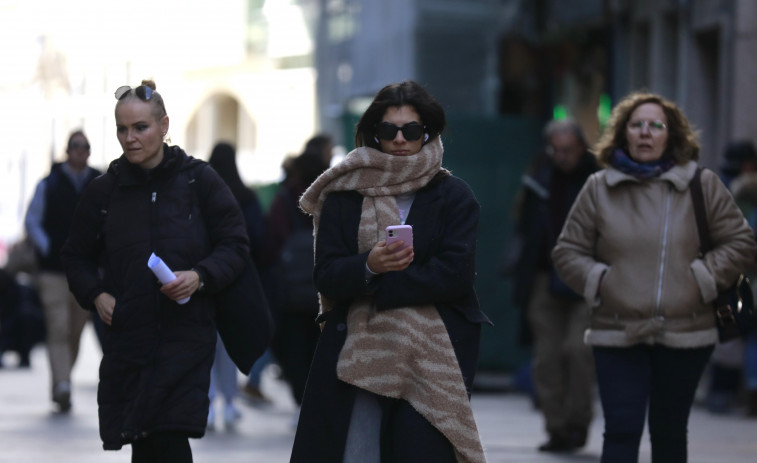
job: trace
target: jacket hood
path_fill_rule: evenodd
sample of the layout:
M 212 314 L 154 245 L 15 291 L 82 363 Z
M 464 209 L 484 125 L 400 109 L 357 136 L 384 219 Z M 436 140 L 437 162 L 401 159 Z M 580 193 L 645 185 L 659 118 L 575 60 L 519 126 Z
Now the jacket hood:
M 698 165 L 696 161 L 689 161 L 685 164 L 681 165 L 676 165 L 658 177 L 661 180 L 667 181 L 673 185 L 678 191 L 685 191 L 688 187 L 689 183 L 693 178 L 696 172 Z M 609 187 L 613 187 L 625 182 L 634 182 L 639 183 L 642 181 L 632 176 L 622 172 L 614 167 L 609 166 L 605 168 L 605 181 Z

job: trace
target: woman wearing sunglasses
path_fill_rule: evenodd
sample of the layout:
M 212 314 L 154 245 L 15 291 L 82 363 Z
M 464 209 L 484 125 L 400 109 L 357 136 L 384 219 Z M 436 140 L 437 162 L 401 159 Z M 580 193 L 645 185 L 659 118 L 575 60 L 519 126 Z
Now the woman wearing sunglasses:
M 94 180 L 80 199 L 63 255 L 70 288 L 82 306 L 97 312 L 107 327 L 104 334 L 98 393 L 100 432 L 104 450 L 116 450 L 129 443 L 132 447 L 132 462 L 192 462 L 192 452 L 187 438 L 203 436 L 208 415 L 208 388 L 216 341 L 213 293 L 231 282 L 242 269 L 248 249 L 247 231 L 239 206 L 223 180 L 205 163 L 188 156 L 181 148 L 163 143 L 170 124 L 163 101 L 152 81 L 144 81 L 138 88 L 122 87 L 116 91 L 116 133 L 124 154 L 112 162 L 104 175 Z M 174 271 L 176 279 L 161 286 L 146 264 L 153 252 Z
M 682 463 L 687 461 L 687 423 L 697 386 L 718 337 L 712 305 L 718 290 L 728 287 L 755 259 L 756 248 L 753 233 L 725 186 L 711 170 L 699 173 L 713 249 L 702 256 L 690 186 L 698 171 L 699 143 L 683 112 L 673 103 L 656 94 L 636 93 L 627 96 L 614 108 L 607 126 L 595 149 L 603 169 L 589 177 L 570 212 L 551 256 L 562 279 L 576 292 L 583 295 L 592 308 L 590 326 L 584 338 L 593 348 L 597 380 L 605 421 L 602 463 L 636 463 L 646 418 L 649 428 L 653 462 Z
M 343 161 L 322 174 L 301 197 L 300 206 L 314 217 L 316 246 L 314 278 L 320 294 L 322 331 L 307 383 L 291 459 L 296 462 L 484 462 L 484 456 L 468 400 L 479 348 L 480 326 L 489 320 L 479 309 L 474 289 L 476 237 L 480 208 L 469 186 L 442 167 L 443 148 L 440 135 L 446 124 L 442 106 L 419 84 L 407 81 L 381 89 L 356 126 L 355 148 Z M 413 243 L 397 242 L 386 245 L 385 227 L 400 224 L 413 226 Z

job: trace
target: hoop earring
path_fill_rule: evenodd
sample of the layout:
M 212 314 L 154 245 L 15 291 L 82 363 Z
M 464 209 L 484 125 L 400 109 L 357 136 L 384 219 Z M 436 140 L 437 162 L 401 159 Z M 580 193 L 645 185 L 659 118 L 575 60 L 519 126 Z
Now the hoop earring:
M 374 136 L 374 141 L 378 144 L 380 144 L 380 142 L 377 136 Z

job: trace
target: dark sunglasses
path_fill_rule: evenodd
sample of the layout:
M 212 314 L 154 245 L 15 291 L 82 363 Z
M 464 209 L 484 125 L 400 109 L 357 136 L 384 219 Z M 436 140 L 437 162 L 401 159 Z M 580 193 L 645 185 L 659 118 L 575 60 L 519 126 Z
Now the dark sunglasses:
M 394 140 L 398 131 L 401 131 L 406 141 L 416 141 L 422 137 L 426 127 L 416 122 L 411 122 L 400 127 L 388 122 L 383 122 L 376 126 L 376 134 L 378 138 L 389 141 Z
M 123 98 L 133 90 L 138 97 L 144 101 L 149 101 L 154 93 L 153 89 L 145 85 L 141 85 L 133 89 L 129 86 L 122 86 L 117 89 L 114 93 L 117 100 L 121 100 Z

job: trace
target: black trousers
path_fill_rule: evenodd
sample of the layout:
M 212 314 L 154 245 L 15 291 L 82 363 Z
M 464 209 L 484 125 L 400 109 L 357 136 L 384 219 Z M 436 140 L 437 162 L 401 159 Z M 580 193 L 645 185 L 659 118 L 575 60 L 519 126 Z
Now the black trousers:
M 299 405 L 301 404 L 311 364 L 316 348 L 320 334 L 320 329 L 315 320 L 317 312 L 310 313 L 280 312 L 277 315 L 277 333 L 273 345 L 274 354 L 281 368 L 285 379 L 291 387 L 295 402 Z
M 132 463 L 192 463 L 193 460 L 188 438 L 182 434 L 166 432 L 167 433 L 157 433 L 143 439 L 137 440 L 132 443 Z
M 381 463 L 408 463 L 413 462 L 456 463 L 457 461 L 452 445 L 443 434 L 434 427 L 406 401 L 382 397 L 379 397 L 379 403 L 382 411 L 380 445 L 381 451 Z

